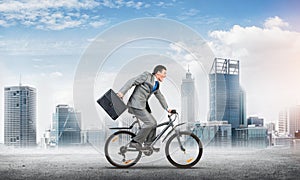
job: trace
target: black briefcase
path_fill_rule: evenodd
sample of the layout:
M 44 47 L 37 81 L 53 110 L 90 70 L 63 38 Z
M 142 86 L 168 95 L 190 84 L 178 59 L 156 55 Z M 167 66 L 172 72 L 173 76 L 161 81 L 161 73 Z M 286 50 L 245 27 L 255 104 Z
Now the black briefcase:
M 117 95 L 112 89 L 111 89 L 107 91 L 102 97 L 97 100 L 97 102 L 107 113 L 113 120 L 116 120 L 127 108 L 127 107 L 121 99 Z

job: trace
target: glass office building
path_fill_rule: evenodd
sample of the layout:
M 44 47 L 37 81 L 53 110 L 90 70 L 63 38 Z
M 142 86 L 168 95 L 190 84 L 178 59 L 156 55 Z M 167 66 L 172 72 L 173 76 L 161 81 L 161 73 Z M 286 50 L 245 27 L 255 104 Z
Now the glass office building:
M 237 128 L 233 131 L 235 131 L 235 139 L 234 144 L 235 146 L 244 147 L 264 148 L 270 144 L 268 137 L 268 132 L 267 128 L 263 127 L 248 127 L 246 128 Z
M 231 124 L 232 128 L 237 128 L 241 126 L 246 126 L 245 115 L 245 94 L 240 86 L 239 79 L 240 68 L 239 70 L 239 61 L 235 60 L 223 59 L 219 58 L 215 58 L 214 62 L 209 75 L 210 95 L 210 108 L 209 121 L 226 121 Z
M 247 125 L 255 125 L 257 127 L 263 127 L 264 125 L 264 119 L 263 118 L 255 117 L 248 117 L 247 120 Z
M 4 143 L 9 146 L 23 147 L 36 146 L 36 89 L 28 86 L 23 86 L 19 86 L 5 87 L 4 90 Z
M 295 137 L 295 133 L 299 131 L 300 131 L 300 105 L 295 105 L 297 106 L 293 106 L 289 108 L 288 119 L 288 132 L 291 137 Z
M 208 121 L 210 122 L 196 123 L 195 124 L 193 129 L 193 133 L 198 136 L 201 140 L 204 146 L 212 146 L 227 147 L 231 147 L 232 131 L 231 125 L 230 123 L 229 125 L 227 121 Z
M 52 127 L 51 134 L 51 142 L 57 143 L 55 144 L 59 146 L 62 145 L 69 145 L 80 144 L 81 142 L 81 113 L 77 112 L 72 108 L 67 105 L 57 105 L 56 107 L 56 111 L 53 115 Z

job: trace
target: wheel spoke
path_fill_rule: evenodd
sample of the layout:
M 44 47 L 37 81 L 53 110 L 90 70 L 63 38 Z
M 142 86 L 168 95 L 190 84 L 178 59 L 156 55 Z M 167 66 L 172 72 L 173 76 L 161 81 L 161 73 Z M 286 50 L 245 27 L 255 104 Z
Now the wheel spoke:
M 118 131 L 109 137 L 106 142 L 105 147 L 105 155 L 108 161 L 113 165 L 117 167 L 129 167 L 137 163 L 141 156 L 141 152 L 128 147 L 129 145 L 130 140 L 136 135 L 131 132 L 127 131 Z
M 180 134 L 179 135 L 173 134 L 175 135 L 171 136 L 166 145 L 166 152 L 167 158 L 174 166 L 181 167 L 191 167 L 197 163 L 200 159 L 202 155 L 202 145 L 198 137 L 191 133 L 187 132 L 180 132 Z

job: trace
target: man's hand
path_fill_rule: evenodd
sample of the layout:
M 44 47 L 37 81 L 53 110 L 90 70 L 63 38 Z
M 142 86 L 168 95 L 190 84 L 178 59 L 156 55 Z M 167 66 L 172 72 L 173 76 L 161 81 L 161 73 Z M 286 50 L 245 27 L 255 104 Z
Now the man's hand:
M 175 109 L 174 109 L 168 109 L 168 113 L 174 113 L 175 115 L 176 111 Z
M 119 92 L 117 94 L 118 98 L 119 96 L 122 100 L 124 96 L 123 93 Z

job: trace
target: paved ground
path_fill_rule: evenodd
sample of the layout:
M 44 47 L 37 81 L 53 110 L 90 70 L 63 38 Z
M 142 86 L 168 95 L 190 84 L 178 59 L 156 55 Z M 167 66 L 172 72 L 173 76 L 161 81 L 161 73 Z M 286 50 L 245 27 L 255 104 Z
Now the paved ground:
M 0 150 L 0 179 L 94 179 L 298 179 L 300 174 L 300 148 L 275 147 L 263 149 L 230 149 L 206 148 L 200 162 L 194 168 L 188 169 L 179 169 L 174 167 L 164 158 L 158 158 L 162 153 L 154 157 L 155 161 L 151 161 L 149 157 L 142 159 L 140 163 L 133 167 L 128 169 L 120 169 L 112 167 L 106 160 L 103 155 L 92 148 L 77 149 L 43 150 L 25 150 L 5 149 L 3 146 Z

